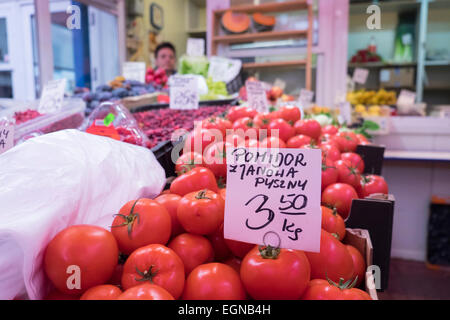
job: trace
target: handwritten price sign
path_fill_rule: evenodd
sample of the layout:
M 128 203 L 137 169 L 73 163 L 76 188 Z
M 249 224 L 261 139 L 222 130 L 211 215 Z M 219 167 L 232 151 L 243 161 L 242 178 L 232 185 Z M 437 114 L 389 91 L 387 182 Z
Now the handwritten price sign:
M 43 114 L 50 113 L 58 112 L 62 107 L 64 96 L 67 80 L 65 79 L 60 79 L 58 80 L 52 80 L 47 83 L 44 87 L 39 106 L 38 111 Z
M 5 152 L 14 146 L 14 125 L 7 123 L 0 123 L 0 154 L 4 153 Z
M 247 97 L 249 106 L 255 109 L 259 112 L 268 112 L 269 108 L 269 104 L 267 98 L 266 90 L 262 82 L 256 81 L 247 81 L 246 84 Z
M 227 192 L 225 214 L 224 232 L 225 238 L 245 242 L 266 245 L 278 246 L 282 248 L 319 252 L 320 248 L 321 216 L 320 202 L 321 186 L 321 151 L 305 149 L 254 149 L 238 148 L 227 150 Z M 268 234 L 276 235 L 276 239 L 270 243 L 265 243 Z
M 183 110 L 198 109 L 199 105 L 198 83 L 196 78 L 191 76 L 174 76 L 171 78 L 170 93 L 170 109 L 176 109 Z

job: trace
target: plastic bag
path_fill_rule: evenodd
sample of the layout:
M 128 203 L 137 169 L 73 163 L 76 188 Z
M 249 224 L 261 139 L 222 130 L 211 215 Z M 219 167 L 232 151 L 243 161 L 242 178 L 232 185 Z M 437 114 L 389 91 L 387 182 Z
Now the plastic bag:
M 133 115 L 122 105 L 116 102 L 105 102 L 96 108 L 84 122 L 80 128 L 80 130 L 99 135 L 108 136 L 117 140 L 144 147 L 150 147 L 150 142 L 148 138 L 139 126 Z
M 163 189 L 166 182 L 165 172 L 150 150 L 129 144 L 119 142 L 112 139 L 89 134 L 76 130 L 64 130 L 31 139 L 1 155 L 0 160 L 0 299 L 12 299 L 18 296 L 34 299 L 43 299 L 51 288 L 42 265 L 46 246 L 58 232 L 71 225 L 86 224 L 94 224 L 110 230 L 114 215 L 128 201 L 139 198 L 155 198 Z

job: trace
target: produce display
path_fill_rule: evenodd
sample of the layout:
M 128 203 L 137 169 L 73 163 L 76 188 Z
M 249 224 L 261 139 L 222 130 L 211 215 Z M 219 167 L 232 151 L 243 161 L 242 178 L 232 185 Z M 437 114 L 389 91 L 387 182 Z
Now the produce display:
M 223 106 L 214 106 L 202 107 L 196 110 L 182 111 L 184 110 L 162 109 L 158 109 L 141 112 L 133 114 L 140 127 L 149 139 L 150 140 L 149 147 L 151 148 L 157 145 L 161 142 L 171 140 L 172 134 L 175 130 L 182 129 L 189 131 L 194 128 L 194 121 L 199 121 L 211 117 L 220 115 L 230 108 L 230 106 L 225 105 Z
M 14 117 L 16 126 L 26 122 L 34 119 L 40 116 L 42 116 L 42 114 L 35 110 L 30 109 L 23 111 L 15 112 Z
M 356 54 L 351 58 L 350 62 L 353 63 L 358 63 L 377 62 L 381 62 L 382 60 L 381 56 L 379 56 L 376 52 L 372 52 L 368 49 L 361 49 L 363 50 L 358 50 Z
M 184 127 L 192 130 L 186 140 L 182 156 L 176 164 L 178 175 L 171 183 L 169 189 L 154 199 L 129 199 L 111 220 L 111 231 L 94 226 L 71 226 L 61 231 L 49 243 L 45 255 L 45 271 L 54 288 L 45 299 L 85 299 L 200 300 L 204 299 L 239 300 L 251 299 L 318 300 L 336 299 L 341 300 L 371 300 L 370 295 L 363 290 L 365 265 L 365 259 L 358 249 L 342 242 L 346 236 L 345 220 L 349 214 L 351 201 L 372 193 L 388 193 L 388 186 L 381 176 L 363 174 L 364 160 L 354 152 L 358 144 L 367 143 L 366 139 L 350 130 L 331 125 L 322 126 L 313 119 L 302 119 L 298 108 L 289 105 L 263 115 L 243 105 L 229 108 L 225 118 L 211 117 L 207 115 L 225 111 L 214 108 L 207 111 L 203 108 L 189 114 L 167 109 L 137 114 L 138 121 L 146 125 L 145 132 L 171 124 L 171 130 Z M 314 253 L 256 245 L 224 238 L 223 228 L 226 193 L 226 172 L 225 151 L 227 147 L 249 145 L 251 141 L 255 147 L 276 148 L 284 144 L 296 148 L 322 148 L 322 224 L 320 252 Z M 66 290 L 66 267 L 75 264 L 79 266 L 83 275 L 81 290 Z M 269 137 L 262 139 L 258 133 L 253 142 L 244 134 L 262 127 L 268 127 Z M 213 134 L 213 128 L 221 141 L 210 141 L 205 139 L 207 133 Z M 202 120 L 203 126 L 193 127 L 192 120 Z M 198 141 L 201 149 L 192 149 L 192 141 Z M 272 129 L 279 129 L 281 134 L 277 137 Z M 288 143 L 296 137 L 299 143 Z M 226 131 L 233 128 L 241 128 L 236 131 Z M 155 118 L 158 123 L 148 123 Z
M 353 105 L 369 105 L 367 106 L 376 105 L 395 105 L 397 101 L 396 92 L 394 91 L 386 91 L 385 89 L 381 89 L 377 91 L 361 89 L 357 91 L 347 93 L 347 100 Z

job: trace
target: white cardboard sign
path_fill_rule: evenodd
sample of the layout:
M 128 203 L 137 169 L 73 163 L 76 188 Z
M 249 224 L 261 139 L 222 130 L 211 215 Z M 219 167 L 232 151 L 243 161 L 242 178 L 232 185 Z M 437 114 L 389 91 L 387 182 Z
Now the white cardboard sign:
M 205 55 L 205 40 L 201 38 L 188 38 L 187 43 L 187 48 L 186 52 L 188 56 L 192 56 L 196 57 Z
M 1 154 L 12 148 L 14 145 L 14 135 L 15 125 L 8 122 L 0 122 L 0 154 Z
M 246 84 L 247 98 L 249 106 L 255 109 L 259 112 L 268 112 L 269 108 L 269 104 L 267 99 L 267 95 L 266 91 L 262 82 L 256 81 L 247 81 Z
M 65 79 L 60 79 L 56 80 L 52 80 L 47 83 L 44 87 L 39 104 L 38 111 L 42 114 L 58 112 L 62 107 L 64 96 L 67 80 Z
M 365 85 L 364 84 L 366 83 L 369 73 L 369 69 L 357 68 L 354 70 L 353 77 L 353 81 L 357 83 Z
M 314 252 L 319 252 L 320 248 L 321 220 L 321 151 L 316 149 L 294 149 L 236 148 L 227 150 L 227 193 L 225 211 L 224 234 L 225 238 L 249 243 Z
M 198 81 L 196 77 L 191 76 L 187 75 L 177 75 L 171 77 L 170 84 L 170 109 L 187 110 L 198 109 L 199 104 Z
M 146 71 L 146 66 L 145 62 L 125 62 L 123 66 L 123 70 L 122 73 L 123 77 L 127 80 L 131 80 L 138 81 L 142 83 L 145 83 Z

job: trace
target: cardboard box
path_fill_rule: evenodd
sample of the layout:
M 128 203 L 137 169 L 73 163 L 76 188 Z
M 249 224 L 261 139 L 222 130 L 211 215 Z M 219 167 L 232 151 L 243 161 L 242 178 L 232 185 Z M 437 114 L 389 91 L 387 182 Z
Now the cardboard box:
M 415 87 L 415 68 L 403 68 L 398 67 L 394 68 L 385 68 L 381 69 L 379 74 L 380 86 L 383 88 L 388 88 Z
M 351 245 L 355 247 L 362 255 L 365 259 L 367 267 L 373 265 L 373 248 L 369 233 L 366 229 L 353 229 L 347 228 L 345 237 L 343 241 L 344 244 Z M 375 288 L 375 283 L 374 278 L 371 272 L 366 272 L 365 279 L 364 283 L 366 292 L 368 293 L 373 300 L 378 300 L 377 292 Z

